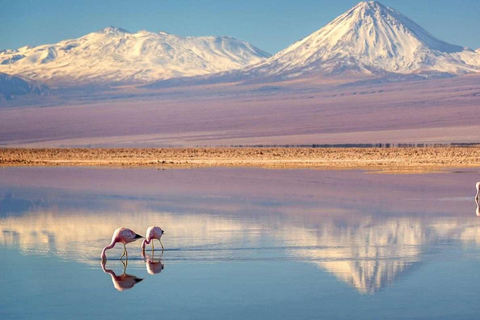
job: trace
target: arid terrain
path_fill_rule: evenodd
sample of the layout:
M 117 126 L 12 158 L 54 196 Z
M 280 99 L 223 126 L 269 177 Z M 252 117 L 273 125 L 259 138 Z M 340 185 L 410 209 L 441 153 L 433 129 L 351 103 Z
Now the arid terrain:
M 370 83 L 351 85 L 340 85 L 312 79 L 303 83 L 294 81 L 261 85 L 212 85 L 148 90 L 120 87 L 108 93 L 93 92 L 64 100 L 53 96 L 45 96 L 40 105 L 16 105 L 20 100 L 0 106 L 0 147 L 52 148 L 61 147 L 104 148 L 147 148 L 212 146 L 216 147 L 241 145 L 248 146 L 263 144 L 274 145 L 369 143 L 430 143 L 480 142 L 480 127 L 477 115 L 480 101 L 480 76 L 464 76 L 454 78 L 393 83 Z
M 307 168 L 330 169 L 363 169 L 378 170 L 386 172 L 404 172 L 435 171 L 447 168 L 464 167 L 480 167 L 480 147 L 445 147 L 437 148 L 429 147 L 427 148 L 179 148 L 145 149 L 22 149 L 11 148 L 0 149 L 0 166 L 93 166 L 180 168 L 191 167 L 253 167 L 276 168 Z

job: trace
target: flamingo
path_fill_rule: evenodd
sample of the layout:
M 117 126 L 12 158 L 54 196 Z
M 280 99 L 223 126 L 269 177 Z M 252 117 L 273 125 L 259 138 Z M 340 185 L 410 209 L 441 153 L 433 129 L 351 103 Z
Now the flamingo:
M 101 266 L 104 273 L 106 273 L 110 275 L 114 286 L 116 290 L 121 291 L 123 291 L 127 289 L 131 289 L 134 286 L 139 282 L 143 280 L 142 278 L 139 278 L 133 275 L 126 274 L 126 273 L 127 264 L 125 264 L 122 259 L 122 262 L 124 266 L 123 274 L 118 276 L 116 274 L 113 270 L 109 269 L 106 269 L 106 262 L 107 261 L 103 260 L 101 262 Z
M 102 260 L 106 260 L 106 250 L 112 249 L 118 242 L 123 243 L 124 247 L 124 251 L 120 259 L 124 257 L 125 255 L 128 260 L 128 254 L 126 248 L 126 244 L 133 242 L 140 238 L 144 238 L 142 236 L 136 233 L 130 229 L 121 227 L 121 228 L 116 229 L 113 234 L 111 244 L 107 246 L 102 250 L 101 257 Z
M 151 226 L 147 229 L 146 234 L 146 238 L 143 240 L 142 245 L 142 250 L 144 253 L 146 244 L 150 244 L 151 241 L 152 243 L 152 251 L 154 250 L 154 246 L 153 241 L 155 239 L 159 240 L 162 247 L 162 252 L 164 249 L 163 245 L 161 241 L 161 238 L 164 233 L 164 232 L 160 227 L 156 226 Z
M 480 182 L 477 182 L 476 185 L 477 195 L 476 193 L 475 199 L 477 200 L 479 199 L 480 189 Z
M 476 215 L 479 216 L 480 216 L 480 207 L 479 200 L 477 197 L 475 200 L 477 208 L 476 206 Z

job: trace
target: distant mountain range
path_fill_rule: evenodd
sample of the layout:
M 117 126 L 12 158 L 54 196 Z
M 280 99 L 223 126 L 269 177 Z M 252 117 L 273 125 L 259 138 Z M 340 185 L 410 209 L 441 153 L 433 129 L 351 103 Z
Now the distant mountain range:
M 261 82 L 278 81 L 306 76 L 318 76 L 323 77 L 340 76 L 373 77 L 393 76 L 400 79 L 434 78 L 480 72 L 480 49 L 476 51 L 471 49 L 447 43 L 434 37 L 420 26 L 394 9 L 387 7 L 376 1 L 360 2 L 360 3 L 328 24 L 324 27 L 276 54 L 263 62 L 238 70 L 188 79 L 173 79 L 156 83 L 148 87 L 154 87 L 166 85 L 250 81 Z
M 145 31 L 134 33 L 118 28 L 109 27 L 74 40 L 66 40 L 56 44 L 33 47 L 23 47 L 16 50 L 5 50 L 0 52 L 0 71 L 60 87 L 68 87 L 89 84 L 108 84 L 129 83 L 138 84 L 153 83 L 152 88 L 166 83 L 172 85 L 180 84 L 212 83 L 253 80 L 260 82 L 278 81 L 312 75 L 323 77 L 349 75 L 372 77 L 395 75 L 413 75 L 427 78 L 457 75 L 480 72 L 480 49 L 476 51 L 439 40 L 404 15 L 375 1 L 360 3 L 319 30 L 272 56 L 248 43 L 228 37 L 182 37 L 162 32 L 156 33 Z
M 96 32 L 91 33 L 77 39 L 67 40 L 54 44 L 0 51 L 0 72 L 23 76 L 30 79 L 39 80 L 57 86 L 72 86 L 93 83 L 143 83 L 161 79 L 208 74 L 236 69 L 262 61 L 271 55 L 245 42 L 229 37 L 182 37 L 162 32 L 156 33 L 145 31 L 131 33 L 121 28 L 109 27 Z

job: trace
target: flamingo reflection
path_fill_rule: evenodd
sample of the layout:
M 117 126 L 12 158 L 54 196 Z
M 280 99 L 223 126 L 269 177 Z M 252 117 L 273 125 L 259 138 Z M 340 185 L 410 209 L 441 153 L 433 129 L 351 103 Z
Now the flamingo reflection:
M 116 290 L 121 291 L 122 291 L 133 288 L 137 283 L 142 281 L 143 279 L 137 277 L 133 275 L 125 274 L 128 262 L 121 261 L 124 266 L 123 274 L 118 276 L 116 274 L 113 270 L 109 269 L 106 268 L 106 261 L 102 259 L 101 264 L 102 270 L 106 273 L 110 275 L 114 286 Z
M 146 269 L 148 273 L 152 275 L 157 274 L 158 274 L 164 269 L 164 265 L 162 263 L 160 258 L 156 259 L 155 259 L 153 251 L 151 257 L 149 254 L 145 254 L 145 252 L 142 252 L 142 257 L 143 257 L 146 264 Z
M 477 182 L 476 184 L 476 188 L 477 192 L 475 198 L 476 202 L 478 203 L 480 191 L 480 182 Z

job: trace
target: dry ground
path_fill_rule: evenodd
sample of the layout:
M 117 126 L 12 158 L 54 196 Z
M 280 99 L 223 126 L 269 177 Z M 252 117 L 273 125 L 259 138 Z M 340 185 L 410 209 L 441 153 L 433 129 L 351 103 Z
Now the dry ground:
M 135 149 L 81 149 L 77 148 L 37 149 L 0 148 L 0 166 L 93 166 L 179 168 L 196 167 L 254 167 L 277 168 L 359 169 L 379 170 L 383 172 L 405 172 L 436 171 L 447 168 L 472 167 L 480 167 L 480 147 L 446 147 L 444 148 L 269 148 L 187 148 Z
M 20 100 L 15 102 L 20 105 L 0 105 L 0 147 L 39 148 L 62 148 L 66 147 L 85 148 L 148 148 L 251 145 L 372 144 L 383 143 L 456 143 L 461 142 L 480 143 L 480 124 L 477 117 L 480 100 L 480 75 L 444 79 L 385 83 L 368 83 L 344 86 L 337 86 L 321 82 L 291 83 L 274 83 L 267 85 L 244 86 L 228 84 L 199 87 L 150 90 L 141 93 L 119 88 L 99 96 L 90 92 L 73 100 L 50 96 L 42 97 L 43 105 L 22 105 Z

